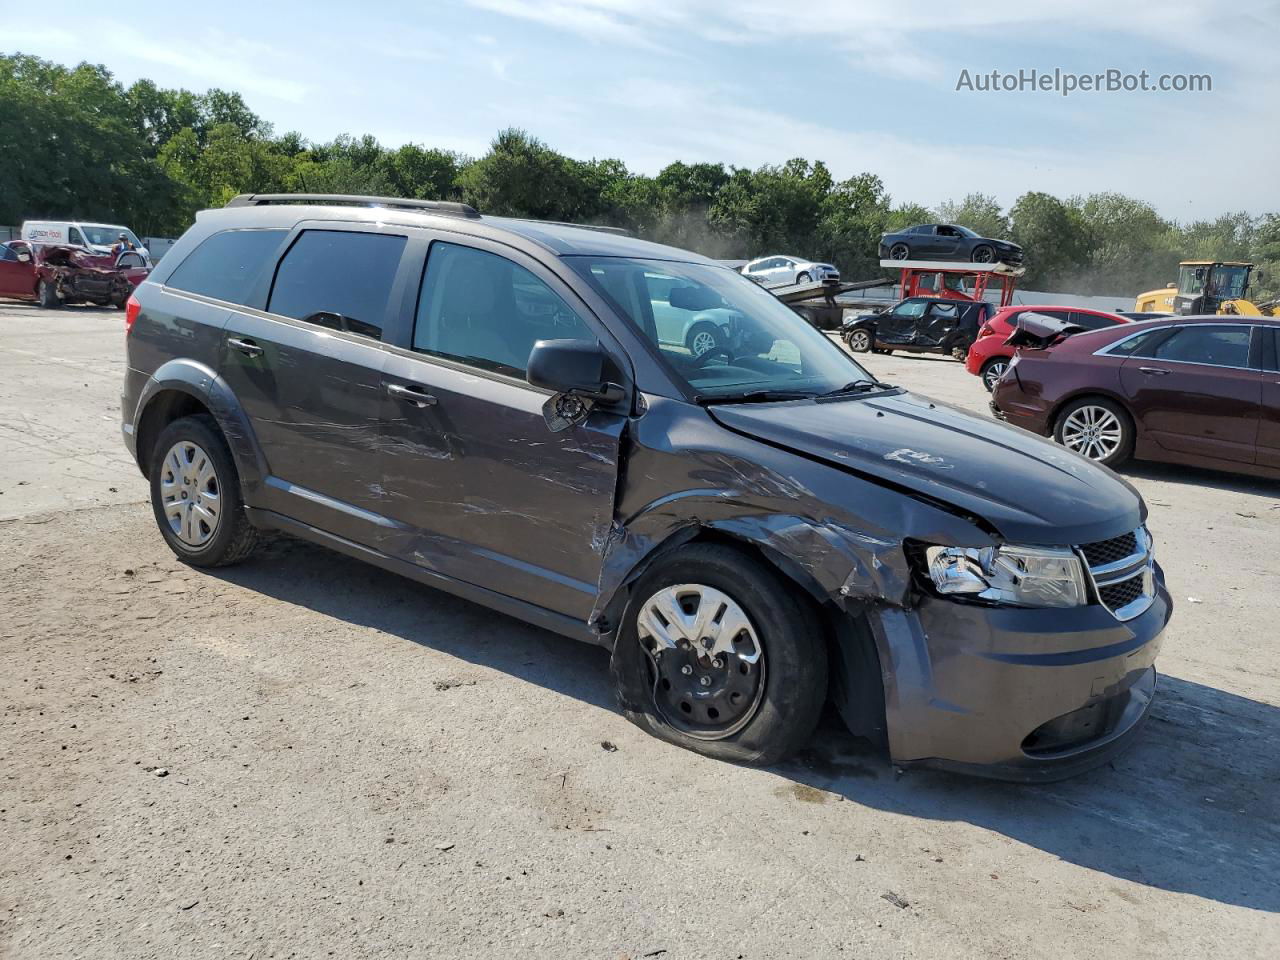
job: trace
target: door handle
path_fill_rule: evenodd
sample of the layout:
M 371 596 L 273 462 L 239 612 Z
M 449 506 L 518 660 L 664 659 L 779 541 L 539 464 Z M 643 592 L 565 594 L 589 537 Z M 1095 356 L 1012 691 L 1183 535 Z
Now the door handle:
M 249 357 L 258 357 L 263 355 L 264 349 L 251 340 L 232 337 L 228 337 L 227 342 L 230 346 Z
M 405 385 L 388 382 L 385 386 L 388 393 L 394 397 L 420 407 L 434 406 L 437 402 L 437 398 L 427 392 L 422 387 Z
M 1166 369 L 1142 366 L 1144 367 L 1139 367 L 1140 372 L 1149 375 L 1155 375 L 1160 376 L 1167 375 L 1171 372 Z

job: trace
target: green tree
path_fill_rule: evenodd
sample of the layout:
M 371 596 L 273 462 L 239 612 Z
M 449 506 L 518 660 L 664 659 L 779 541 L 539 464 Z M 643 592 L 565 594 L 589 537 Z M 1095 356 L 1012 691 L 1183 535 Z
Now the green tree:
M 1010 223 L 1001 206 L 994 196 L 971 192 L 960 201 L 947 201 L 939 205 L 937 216 L 938 221 L 966 226 L 985 237 L 1002 238 L 1009 236 L 1010 230 Z
M 1089 231 L 1079 212 L 1048 193 L 1028 192 L 1019 197 L 1010 211 L 1012 239 L 1024 248 L 1027 272 L 1022 282 L 1023 286 L 1033 289 L 1053 290 L 1066 289 L 1065 284 L 1089 271 Z

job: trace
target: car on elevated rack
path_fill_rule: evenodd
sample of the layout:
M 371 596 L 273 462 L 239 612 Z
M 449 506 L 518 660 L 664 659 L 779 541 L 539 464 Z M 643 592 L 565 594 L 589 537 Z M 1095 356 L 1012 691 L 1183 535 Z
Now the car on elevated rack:
M 688 251 L 576 226 L 485 216 L 462 204 L 386 198 L 250 194 L 200 215 L 129 301 L 122 408 L 123 438 L 148 482 L 159 534 L 181 560 L 205 568 L 246 559 L 262 530 L 280 530 L 611 651 L 611 678 L 626 717 L 661 739 L 725 760 L 771 764 L 805 745 L 828 701 L 855 732 L 879 742 L 896 764 L 929 764 L 1024 780 L 1053 779 L 1099 764 L 1133 740 L 1155 695 L 1155 658 L 1172 606 L 1153 552 L 1141 496 L 1111 473 L 1029 435 L 878 381 L 848 353 L 744 276 Z M 686 326 L 718 310 L 731 317 L 729 335 L 702 353 L 688 348 Z
M 1022 318 L 1015 341 L 1024 340 L 1007 374 L 994 386 L 992 410 L 1007 421 L 1055 440 L 1088 459 L 1114 467 L 1133 457 L 1280 478 L 1280 319 L 1252 316 L 1210 315 L 1137 322 L 1064 336 L 1071 328 L 1054 331 L 1052 319 Z
M 853 352 L 868 352 L 891 353 L 895 350 L 917 353 L 937 353 L 963 360 L 977 337 L 979 330 L 997 308 L 989 302 L 939 297 L 909 297 L 884 312 L 847 318 L 843 323 L 841 338 Z
M 922 224 L 883 234 L 879 244 L 879 257 L 883 260 L 908 261 L 964 261 L 978 263 L 1003 263 L 1017 266 L 1024 261 L 1023 247 L 1009 241 L 983 237 L 967 227 L 953 224 Z
M 791 256 L 774 255 L 753 260 L 742 267 L 740 272 L 749 279 L 767 287 L 840 279 L 839 271 L 831 264 L 811 261 Z
M 1005 342 L 1014 332 L 1018 317 L 1030 313 L 1057 318 L 1084 329 L 1099 329 L 1130 321 L 1127 317 L 1103 311 L 1055 305 L 1037 306 L 1019 306 L 1001 308 L 982 325 L 972 346 L 968 349 L 965 359 L 967 372 L 981 378 L 988 392 L 1006 371 L 1016 349 Z

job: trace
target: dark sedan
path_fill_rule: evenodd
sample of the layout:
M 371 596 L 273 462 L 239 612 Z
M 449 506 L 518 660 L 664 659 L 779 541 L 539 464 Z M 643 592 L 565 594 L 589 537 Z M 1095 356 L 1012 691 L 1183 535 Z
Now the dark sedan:
M 1024 256 L 1021 246 L 1007 241 L 983 237 L 967 227 L 951 224 L 925 224 L 882 235 L 879 246 L 879 257 L 883 260 L 921 260 L 1021 264 Z
M 1113 467 L 1131 457 L 1280 478 L 1280 319 L 1212 315 L 1147 321 L 1080 333 L 1039 349 L 1023 347 L 993 391 L 993 410 L 1008 422 L 1052 438 L 1090 459 Z

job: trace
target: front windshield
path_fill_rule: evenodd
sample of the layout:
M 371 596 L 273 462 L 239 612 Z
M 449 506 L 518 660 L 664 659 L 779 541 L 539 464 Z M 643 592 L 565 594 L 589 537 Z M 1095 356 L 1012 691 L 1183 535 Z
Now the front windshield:
M 82 228 L 88 244 L 95 246 L 112 246 L 118 242 L 119 235 L 123 233 L 135 247 L 141 247 L 141 244 L 135 235 L 127 228 L 98 225 L 83 225 Z
M 1205 274 L 1206 276 L 1208 268 L 1203 265 L 1197 266 L 1183 265 L 1180 270 L 1178 293 L 1188 296 L 1199 296 L 1203 291 Z
M 956 225 L 955 229 L 965 236 L 971 238 L 980 238 L 980 235 L 974 231 L 964 226 Z
M 838 391 L 856 381 L 875 379 L 830 340 L 761 287 L 727 268 L 706 264 L 610 257 L 567 256 L 563 259 L 613 303 L 630 322 L 653 342 L 671 369 L 702 400 L 730 399 L 752 393 L 811 396 Z

